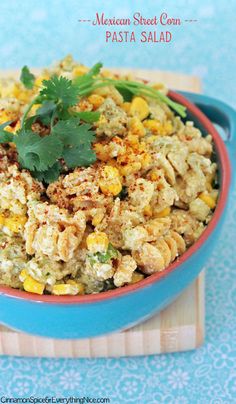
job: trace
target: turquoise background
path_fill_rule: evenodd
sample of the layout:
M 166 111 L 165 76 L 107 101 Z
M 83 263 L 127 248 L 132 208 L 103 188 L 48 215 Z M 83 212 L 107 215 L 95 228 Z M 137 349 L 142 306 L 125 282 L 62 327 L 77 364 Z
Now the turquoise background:
M 0 44 L 1 68 L 16 68 L 26 64 L 30 66 L 44 66 L 70 52 L 83 63 L 91 64 L 99 60 L 108 66 L 120 66 L 152 68 L 183 72 L 200 76 L 204 84 L 204 92 L 228 102 L 236 107 L 236 27 L 235 23 L 236 7 L 235 0 L 222 1 L 199 0 L 155 1 L 124 1 L 104 3 L 100 1 L 24 0 L 20 1 L 0 1 Z M 235 266 L 236 209 L 234 192 L 231 201 L 228 218 L 223 230 L 219 248 L 213 252 L 211 259 L 207 264 L 206 295 L 206 341 L 203 347 L 193 352 L 136 358 L 87 360 L 57 360 L 16 358 L 4 357 L 0 358 L 0 395 L 15 397 L 55 395 L 67 397 L 71 396 L 110 397 L 112 403 L 194 403 L 236 403 L 236 313 L 235 309 L 236 299 Z M 147 18 L 166 10 L 170 16 L 186 19 L 198 19 L 197 23 L 188 24 L 171 29 L 173 36 L 173 44 L 106 44 L 104 40 L 104 29 L 78 23 L 79 18 L 93 18 L 96 11 L 104 12 L 109 16 L 128 17 L 135 11 L 139 11 Z

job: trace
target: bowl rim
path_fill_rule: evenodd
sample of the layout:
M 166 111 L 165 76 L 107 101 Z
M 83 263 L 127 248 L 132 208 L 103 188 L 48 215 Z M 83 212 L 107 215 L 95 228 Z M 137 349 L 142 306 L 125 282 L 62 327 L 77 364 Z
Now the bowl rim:
M 194 104 L 181 94 L 169 89 L 168 96 L 175 101 L 184 105 L 191 114 L 196 118 L 206 131 L 212 135 L 213 141 L 218 154 L 221 168 L 222 180 L 221 190 L 215 210 L 211 220 L 202 234 L 196 242 L 191 246 L 177 259 L 162 272 L 158 272 L 136 283 L 115 289 L 95 294 L 81 295 L 72 296 L 38 295 L 16 289 L 6 286 L 0 285 L 0 296 L 15 298 L 30 302 L 67 305 L 74 304 L 85 304 L 101 302 L 111 299 L 118 298 L 133 292 L 139 291 L 156 283 L 166 277 L 192 256 L 204 243 L 213 232 L 223 213 L 226 206 L 231 180 L 231 166 L 229 156 L 225 145 L 220 135 L 212 123 L 202 111 Z

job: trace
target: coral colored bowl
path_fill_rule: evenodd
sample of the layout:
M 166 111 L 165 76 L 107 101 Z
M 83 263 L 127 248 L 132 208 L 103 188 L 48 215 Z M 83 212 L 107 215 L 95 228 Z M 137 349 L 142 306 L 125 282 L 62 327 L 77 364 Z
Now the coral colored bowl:
M 138 283 L 98 294 L 81 296 L 54 296 L 48 295 L 40 296 L 13 289 L 8 287 L 0 286 L 0 323 L 21 331 L 32 334 L 56 338 L 85 338 L 109 333 L 127 328 L 147 319 L 170 303 L 194 280 L 205 265 L 212 251 L 216 247 L 217 241 L 226 213 L 227 201 L 232 184 L 231 173 L 232 168 L 235 164 L 236 139 L 236 112 L 230 107 L 224 103 L 215 99 L 201 95 L 189 93 L 179 93 L 170 91 L 169 96 L 174 100 L 187 106 L 188 118 L 194 121 L 196 126 L 200 128 L 204 133 L 209 133 L 213 136 L 217 160 L 219 167 L 220 193 L 218 203 L 211 221 L 197 242 L 193 245 L 177 260 L 168 267 L 165 271 L 152 275 Z M 224 129 L 227 138 L 224 142 L 212 122 L 216 123 Z

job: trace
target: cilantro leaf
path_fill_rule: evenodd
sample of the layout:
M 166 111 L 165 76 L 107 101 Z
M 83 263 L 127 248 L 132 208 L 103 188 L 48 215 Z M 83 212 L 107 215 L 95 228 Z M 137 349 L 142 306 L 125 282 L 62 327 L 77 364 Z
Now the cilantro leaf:
M 68 168 L 74 168 L 78 166 L 88 166 L 96 160 L 96 153 L 91 149 L 91 144 L 94 139 L 94 132 L 90 130 L 91 128 L 89 124 L 80 124 L 78 118 L 71 118 L 70 120 L 64 121 L 59 120 L 52 130 L 51 134 L 42 138 L 36 133 L 30 130 L 23 129 L 18 132 L 15 141 L 17 148 L 19 157 L 18 158 L 21 166 L 32 171 L 37 178 L 41 178 L 41 174 L 45 182 L 49 181 L 59 175 L 59 170 L 58 165 L 55 165 L 58 159 L 64 158 Z M 53 170 L 48 169 L 53 167 Z
M 15 141 L 17 148 L 20 163 L 23 167 L 33 171 L 36 170 L 41 171 L 45 171 L 54 164 L 57 159 L 61 157 L 63 146 L 59 139 L 52 135 L 46 136 L 42 138 L 34 132 L 29 130 L 20 130 L 17 135 Z
M 95 137 L 94 132 L 90 130 L 91 128 L 89 124 L 79 124 L 78 118 L 72 118 L 67 121 L 60 121 L 54 126 L 52 134 L 57 137 L 61 141 L 64 146 L 62 156 L 67 164 L 68 168 L 74 168 L 78 166 L 88 166 L 96 161 L 96 153 L 92 150 L 91 145 Z
M 27 89 L 32 89 L 34 84 L 35 78 L 36 77 L 32 74 L 27 66 L 24 66 L 21 71 L 20 80 L 24 85 Z
M 70 80 L 62 76 L 58 77 L 54 76 L 47 80 L 43 80 L 44 88 L 40 92 L 40 96 L 47 100 L 51 100 L 56 103 L 61 104 L 65 107 L 73 106 L 77 103 L 78 95 L 79 91 L 77 86 Z
M 48 184 L 52 182 L 56 181 L 60 174 L 61 168 L 61 164 L 58 162 L 56 162 L 53 166 L 44 171 L 34 171 L 33 170 L 32 175 L 40 181 L 43 181 Z
M 7 131 L 4 131 L 4 130 L 0 132 L 0 143 L 6 143 L 13 142 L 13 134 Z
M 4 130 L 5 127 L 12 123 L 12 121 L 8 121 L 0 125 L 0 143 L 5 143 L 12 142 L 13 140 L 13 136 L 14 136 L 13 134 L 9 132 Z
M 96 161 L 96 156 L 95 152 L 91 149 L 89 145 L 81 145 L 83 146 L 72 147 L 74 148 L 67 147 L 69 148 L 64 148 L 63 153 L 63 157 L 66 163 L 68 168 L 75 168 L 79 166 L 83 166 L 86 167 L 92 164 Z
M 91 127 L 87 124 L 79 125 L 79 120 L 75 118 L 71 118 L 70 120 L 64 121 L 59 121 L 53 128 L 53 132 L 61 141 L 65 146 L 70 146 L 91 145 L 91 143 L 94 139 L 94 132 L 90 131 Z
M 75 119 L 72 119 L 68 120 L 59 120 L 53 128 L 53 134 L 58 137 L 65 146 L 71 146 L 78 145 L 79 139 L 79 134 L 78 132 L 79 128 L 78 121 Z

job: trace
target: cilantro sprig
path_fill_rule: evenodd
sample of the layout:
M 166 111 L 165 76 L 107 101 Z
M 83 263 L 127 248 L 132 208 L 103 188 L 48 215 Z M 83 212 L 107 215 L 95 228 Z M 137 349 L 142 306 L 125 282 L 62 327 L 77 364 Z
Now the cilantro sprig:
M 92 143 L 95 139 L 95 135 L 90 124 L 99 119 L 99 113 L 95 112 L 76 112 L 70 109 L 78 103 L 79 93 L 78 86 L 71 81 L 64 77 L 53 76 L 50 80 L 44 80 L 42 88 L 37 96 L 28 105 L 22 118 L 21 127 L 15 135 L 5 130 L 5 128 L 10 122 L 0 126 L 0 143 L 4 143 L 11 142 L 15 143 L 18 154 L 18 160 L 22 168 L 25 168 L 31 171 L 32 175 L 41 181 L 48 183 L 55 181 L 63 170 L 63 166 L 61 163 L 63 160 L 68 168 L 74 168 L 78 166 L 88 166 L 96 161 L 96 155 L 92 148 Z M 39 122 L 48 128 L 49 134 L 44 136 L 32 130 L 32 123 Z M 40 105 L 36 111 L 35 115 L 28 117 L 29 113 L 34 105 Z

